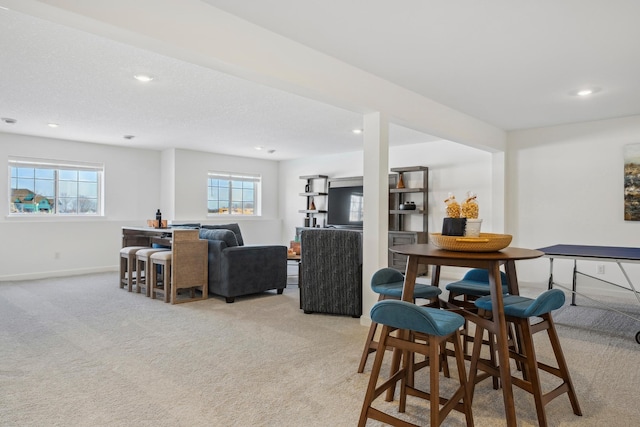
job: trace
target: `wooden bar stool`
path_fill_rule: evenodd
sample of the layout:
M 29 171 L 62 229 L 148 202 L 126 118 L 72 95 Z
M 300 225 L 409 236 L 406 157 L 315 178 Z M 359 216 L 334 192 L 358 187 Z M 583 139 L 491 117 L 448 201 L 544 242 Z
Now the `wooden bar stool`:
M 470 390 L 467 386 L 466 373 L 459 329 L 464 324 L 464 317 L 452 312 L 429 307 L 421 307 L 406 301 L 384 300 L 375 304 L 371 311 L 371 319 L 383 326 L 379 343 L 359 421 L 359 426 L 364 427 L 369 417 L 396 426 L 411 426 L 415 425 L 372 407 L 374 400 L 388 389 L 395 388 L 397 382 L 401 381 L 400 392 L 399 413 L 405 412 L 407 394 L 428 400 L 430 404 L 430 426 L 440 426 L 451 410 L 455 409 L 465 414 L 466 426 L 473 426 L 473 421 L 470 397 Z M 443 346 L 441 344 L 447 341 L 453 341 L 459 380 L 459 386 L 449 399 L 439 396 L 440 357 Z M 423 354 L 429 358 L 429 393 L 414 387 L 413 381 L 415 368 L 413 361 L 415 353 Z M 402 351 L 402 367 L 395 372 L 378 387 L 377 384 L 387 347 Z M 392 332 L 399 329 L 398 336 L 391 336 Z
M 515 295 L 504 296 L 504 308 L 506 320 L 516 325 L 520 331 L 522 343 L 520 350 L 510 349 L 510 357 L 523 365 L 523 378 L 512 377 L 512 383 L 533 395 L 535 403 L 539 426 L 544 427 L 548 425 L 546 420 L 545 405 L 558 396 L 567 393 L 573 410 L 576 415 L 582 415 L 578 401 L 550 311 L 560 308 L 565 303 L 565 296 L 562 290 L 552 289 L 543 293 L 534 299 Z M 533 334 L 546 330 L 558 367 L 551 366 L 537 361 L 534 347 Z M 495 376 L 499 376 L 499 372 L 493 367 L 483 362 L 479 357 L 480 345 L 474 344 L 471 362 L 469 383 L 472 391 L 476 383 L 475 378 L 479 369 Z M 539 373 L 539 369 L 557 377 L 563 381 L 556 387 L 547 393 L 543 393 Z M 482 310 L 490 312 L 492 308 L 492 303 L 490 297 L 483 297 L 475 300 L 475 305 Z M 483 327 L 477 326 L 476 337 L 482 334 Z M 542 320 L 532 324 L 531 318 L 539 318 Z
M 401 300 L 402 291 L 404 280 L 404 276 L 397 270 L 390 268 L 382 268 L 373 275 L 371 281 L 371 289 L 380 295 L 378 301 L 389 299 Z M 378 323 L 372 321 L 366 340 L 358 370 L 358 374 L 363 372 L 369 355 L 377 350 L 378 343 L 375 339 Z M 414 293 L 414 303 L 416 298 L 428 299 L 433 304 L 439 305 L 438 296 L 442 293 L 441 289 L 435 286 L 416 283 Z
M 450 307 L 461 307 L 465 309 L 473 311 L 477 310 L 474 304 L 475 300 L 481 297 L 490 295 L 489 275 L 487 269 L 469 269 L 461 280 L 447 284 L 445 288 L 449 292 L 447 305 Z M 469 355 L 468 348 L 468 343 L 473 341 L 473 337 L 468 332 L 468 322 L 465 322 L 465 326 L 462 332 L 463 340 L 463 345 L 465 354 Z M 502 291 L 505 295 L 508 291 L 508 280 L 505 272 L 500 272 Z M 491 335 L 485 343 L 492 343 Z
M 146 246 L 128 246 L 120 249 L 120 273 L 119 286 L 121 289 L 127 286 L 129 292 L 132 292 L 132 288 L 135 281 L 133 273 L 136 271 L 136 253 L 140 250 L 149 248 Z
M 155 299 L 157 293 L 162 293 L 164 296 L 164 302 L 168 303 L 170 301 L 171 289 L 172 251 L 160 251 L 149 255 L 151 274 L 149 284 L 148 283 L 150 298 Z M 160 280 L 158 273 L 159 268 L 162 274 L 162 280 Z
M 445 288 L 449 293 L 447 303 L 448 308 L 459 307 L 476 312 L 477 308 L 474 303 L 478 298 L 490 295 L 489 272 L 485 269 L 474 268 L 467 271 L 461 280 L 447 284 Z M 489 347 L 490 364 L 497 367 L 496 346 L 496 340 L 493 333 L 487 331 L 487 340 L 481 335 L 477 338 L 469 331 L 469 322 L 465 319 L 465 324 L 461 333 L 463 340 L 463 347 L 466 359 L 471 360 L 471 354 L 468 343 L 473 343 L 475 339 L 480 339 L 485 344 Z M 506 274 L 500 271 L 502 292 L 504 294 L 508 294 L 508 279 Z M 516 346 L 515 334 L 510 326 L 508 330 L 510 342 L 509 346 Z M 499 389 L 499 377 L 493 377 L 493 389 Z M 489 376 L 482 375 L 476 382 L 480 381 Z
M 149 257 L 156 252 L 169 251 L 169 248 L 145 248 L 136 252 L 136 292 L 141 293 L 141 286 L 145 286 L 145 293 L 147 297 L 150 297 L 150 287 L 147 282 L 150 282 L 151 273 Z

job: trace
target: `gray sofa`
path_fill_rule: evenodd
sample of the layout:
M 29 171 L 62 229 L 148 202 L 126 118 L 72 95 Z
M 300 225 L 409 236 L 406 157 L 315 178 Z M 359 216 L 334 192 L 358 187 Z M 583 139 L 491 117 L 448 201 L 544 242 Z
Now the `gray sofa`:
M 277 290 L 277 294 L 282 294 L 287 282 L 287 247 L 282 245 L 245 246 L 238 224 L 228 224 L 224 225 L 202 225 L 200 232 L 200 239 L 206 239 L 208 243 L 208 285 L 209 293 L 225 297 L 227 303 L 235 302 L 235 297 L 259 293 L 270 290 Z

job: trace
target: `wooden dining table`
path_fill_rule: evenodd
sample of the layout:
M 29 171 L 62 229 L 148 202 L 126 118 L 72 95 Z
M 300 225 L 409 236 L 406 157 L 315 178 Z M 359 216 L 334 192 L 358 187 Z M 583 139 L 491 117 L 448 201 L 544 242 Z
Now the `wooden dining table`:
M 412 302 L 419 264 L 425 264 L 433 266 L 431 280 L 431 285 L 439 286 L 441 266 L 449 266 L 469 268 L 479 268 L 488 270 L 493 314 L 491 319 L 486 319 L 466 310 L 461 309 L 461 313 L 468 319 L 490 331 L 496 335 L 500 375 L 502 386 L 507 426 L 517 426 L 511 377 L 509 365 L 509 354 L 507 328 L 504 309 L 500 271 L 502 265 L 508 278 L 508 289 L 510 294 L 518 295 L 519 291 L 516 271 L 516 261 L 532 259 L 541 257 L 545 254 L 538 250 L 510 247 L 494 252 L 463 252 L 444 250 L 430 244 L 410 244 L 390 247 L 390 251 L 408 257 L 405 278 L 402 295 L 402 300 Z

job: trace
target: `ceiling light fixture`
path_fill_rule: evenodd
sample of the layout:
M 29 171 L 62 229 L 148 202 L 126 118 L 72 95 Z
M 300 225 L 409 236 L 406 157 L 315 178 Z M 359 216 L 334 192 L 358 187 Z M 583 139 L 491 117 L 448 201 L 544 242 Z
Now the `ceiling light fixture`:
M 130 140 L 136 137 L 133 135 L 124 135 L 124 137 L 123 135 L 124 139 Z
M 351 131 L 355 134 L 362 134 L 363 132 L 363 130 L 361 129 L 354 129 Z
M 16 119 L 10 118 L 1 118 L 2 121 L 7 124 L 14 124 L 18 121 Z
M 263 150 L 264 147 L 260 146 L 255 146 L 254 149 L 259 151 Z
M 591 87 L 587 88 L 578 89 L 568 92 L 572 96 L 583 97 L 587 97 L 601 91 L 601 88 L 595 87 Z
M 148 75 L 142 74 L 136 74 L 138 75 L 134 75 L 134 78 L 139 81 L 145 83 L 151 82 L 153 79 L 154 81 L 154 77 Z
M 48 126 L 52 128 L 56 128 L 60 126 L 59 124 L 55 123 L 48 123 Z

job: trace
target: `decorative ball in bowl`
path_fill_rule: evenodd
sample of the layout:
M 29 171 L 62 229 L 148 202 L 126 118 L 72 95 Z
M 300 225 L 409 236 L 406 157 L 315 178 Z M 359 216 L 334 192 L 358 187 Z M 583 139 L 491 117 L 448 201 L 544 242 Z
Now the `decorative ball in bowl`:
M 480 233 L 480 237 L 451 236 L 443 235 L 440 233 L 430 233 L 430 242 L 435 246 L 441 249 L 453 251 L 468 252 L 494 252 L 508 247 L 512 240 L 512 235 L 504 234 Z

